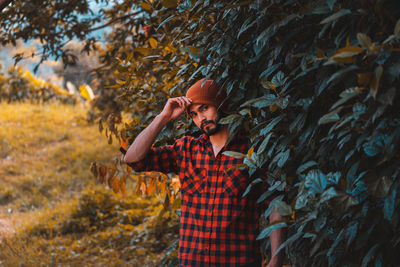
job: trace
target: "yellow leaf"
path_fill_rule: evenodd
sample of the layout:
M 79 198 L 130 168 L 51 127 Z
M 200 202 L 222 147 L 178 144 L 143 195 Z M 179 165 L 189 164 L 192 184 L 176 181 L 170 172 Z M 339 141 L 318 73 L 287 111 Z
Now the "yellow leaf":
M 104 184 L 106 181 L 107 167 L 103 165 L 100 165 L 98 171 L 99 169 L 99 178 L 101 183 Z
M 365 73 L 361 73 L 357 74 L 358 82 L 359 85 L 368 84 L 370 81 L 372 77 L 372 72 L 367 72 Z
M 170 204 L 168 193 L 167 195 L 166 193 L 163 205 L 164 210 L 167 211 L 169 210 Z
M 375 43 L 371 43 L 373 44 L 369 47 L 370 52 L 371 51 L 375 48 Z
M 128 175 L 132 173 L 132 168 L 130 166 L 126 165 L 126 171 Z
M 147 187 L 145 183 L 143 181 L 140 185 L 140 190 L 142 194 L 143 195 L 147 193 Z
M 252 148 L 248 150 L 248 157 L 250 160 L 254 151 L 254 147 L 252 147 Z
M 123 197 L 126 197 L 126 182 L 127 176 L 123 176 L 120 180 L 120 190 L 122 194 Z
M 115 164 L 111 163 L 109 164 L 108 165 L 108 179 L 112 179 L 110 178 L 114 177 L 115 174 L 117 170 L 117 166 Z
M 148 40 L 150 44 L 150 45 L 153 49 L 156 48 L 157 48 L 158 43 L 156 39 L 152 38 L 149 38 Z
M 362 48 L 358 46 L 347 46 L 337 50 L 336 53 L 337 54 L 344 52 L 351 52 L 360 53 L 362 52 Z
M 137 196 L 140 196 L 142 193 L 141 189 L 142 183 L 142 178 L 140 175 L 136 184 L 136 188 L 135 191 Z
M 178 5 L 178 1 L 176 0 L 162 0 L 161 3 L 163 7 L 168 8 L 173 8 L 177 6 Z
M 325 58 L 326 56 L 324 51 L 320 49 L 318 49 L 317 53 L 317 57 L 320 58 Z
M 128 143 L 127 139 L 121 139 L 120 147 L 121 147 L 125 150 L 129 149 L 128 148 Z
M 349 64 L 354 62 L 356 58 L 354 57 L 358 54 L 362 52 L 362 48 L 357 46 L 347 46 L 337 50 L 336 54 L 332 56 L 332 59 L 337 62 L 345 63 Z
M 171 180 L 173 191 L 175 195 L 179 192 L 180 187 L 180 183 L 179 178 L 172 178 Z
M 152 10 L 152 6 L 150 4 L 143 2 L 139 2 L 140 6 L 145 10 L 147 11 L 151 11 Z
M 181 204 L 181 200 L 180 198 L 176 198 L 173 200 L 172 207 L 171 205 L 172 210 L 178 210 L 180 208 Z
M 140 53 L 145 56 L 151 55 L 150 54 L 152 50 L 151 48 L 145 48 L 141 47 L 139 48 L 135 48 L 135 52 L 136 51 Z
M 278 108 L 278 105 L 274 104 L 273 106 L 270 106 L 270 110 L 271 112 L 275 112 Z
M 92 100 L 94 98 L 94 94 L 93 91 L 90 86 L 86 84 L 83 84 L 79 86 L 80 93 L 84 99 L 85 98 L 87 100 Z
M 146 193 L 149 195 L 151 195 L 155 192 L 156 188 L 155 179 L 153 178 L 149 178 L 147 185 L 147 189 Z
M 95 178 L 97 179 L 99 174 L 97 169 L 97 165 L 96 162 L 92 162 L 90 168 L 91 171 Z
M 129 60 L 130 62 L 133 57 L 134 53 L 132 51 L 128 56 L 126 60 L 127 61 L 129 62 Z
M 109 180 L 109 187 L 115 192 L 113 193 L 118 193 L 120 190 L 120 186 L 118 177 L 114 177 Z

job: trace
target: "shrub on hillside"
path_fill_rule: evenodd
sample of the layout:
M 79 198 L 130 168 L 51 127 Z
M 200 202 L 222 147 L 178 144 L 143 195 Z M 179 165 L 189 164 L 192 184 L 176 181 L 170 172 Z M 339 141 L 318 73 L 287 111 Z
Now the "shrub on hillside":
M 0 76 L 0 101 L 2 100 L 10 102 L 31 101 L 35 103 L 42 103 L 56 100 L 62 103 L 70 103 L 74 104 L 78 102 L 78 98 L 59 86 L 42 80 L 33 76 L 29 71 L 24 70 L 20 67 L 10 68 L 8 72 L 8 76 Z

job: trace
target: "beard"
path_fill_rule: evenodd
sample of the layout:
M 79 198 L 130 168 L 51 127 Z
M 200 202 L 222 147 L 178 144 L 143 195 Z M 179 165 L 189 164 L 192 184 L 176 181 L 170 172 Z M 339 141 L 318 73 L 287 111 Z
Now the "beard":
M 221 129 L 221 125 L 217 122 L 213 120 L 206 120 L 208 121 L 203 121 L 201 124 L 201 129 L 207 136 L 211 136 L 217 134 Z M 209 124 L 214 124 L 214 127 L 213 127 Z M 208 124 L 210 125 L 207 125 Z M 208 126 L 205 126 L 206 125 Z

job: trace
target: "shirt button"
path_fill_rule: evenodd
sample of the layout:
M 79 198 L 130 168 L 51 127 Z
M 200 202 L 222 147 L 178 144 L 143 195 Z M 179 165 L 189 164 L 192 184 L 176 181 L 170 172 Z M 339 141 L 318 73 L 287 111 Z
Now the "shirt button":
M 210 228 L 207 228 L 207 232 L 210 232 Z
M 210 207 L 209 212 L 212 212 L 212 209 Z
M 214 192 L 214 188 L 212 188 L 211 191 Z

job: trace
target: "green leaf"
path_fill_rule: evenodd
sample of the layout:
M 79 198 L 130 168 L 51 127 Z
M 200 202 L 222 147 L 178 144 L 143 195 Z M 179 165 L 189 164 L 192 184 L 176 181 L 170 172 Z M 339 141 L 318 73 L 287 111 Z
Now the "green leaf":
M 368 48 L 370 47 L 372 43 L 371 38 L 367 35 L 363 33 L 358 33 L 357 36 L 358 41 L 360 45 L 366 49 L 370 49 Z
M 380 65 L 375 69 L 374 75 L 370 84 L 370 93 L 375 99 L 377 94 L 378 91 L 380 79 L 382 75 L 383 71 L 383 67 Z
M 243 197 L 244 197 L 250 192 L 252 187 L 257 184 L 262 182 L 264 181 L 260 178 L 256 178 L 258 179 L 253 180 L 247 187 L 245 191 L 242 196 Z
M 279 214 L 283 216 L 290 216 L 292 214 L 292 210 L 291 206 L 286 203 L 283 201 L 276 201 L 275 203 L 275 207 L 276 207 Z
M 280 196 L 275 197 L 270 203 L 268 207 L 264 213 L 264 217 L 267 218 L 268 218 L 271 213 L 276 207 L 275 208 L 275 204 L 277 201 L 281 201 L 284 197 L 283 195 L 278 195 Z M 270 190 L 266 192 L 270 192 L 273 193 L 273 191 L 272 190 Z M 259 203 L 261 203 L 260 201 Z
M 232 157 L 239 159 L 245 158 L 246 156 L 247 155 L 238 152 L 232 151 L 226 151 L 221 154 L 223 154 L 227 156 Z
M 340 118 L 338 114 L 342 109 L 344 107 L 340 107 L 336 109 L 325 115 L 319 119 L 318 124 L 320 125 L 329 123 L 338 121 Z
M 351 244 L 354 240 L 356 236 L 358 228 L 358 223 L 357 221 L 353 221 L 351 222 L 350 222 L 348 227 L 346 229 L 345 235 L 347 239 L 346 246 L 348 248 L 349 248 Z
M 270 74 L 271 75 L 281 64 L 282 63 L 279 63 L 275 64 L 271 66 L 265 70 L 260 74 L 259 78 L 261 78 L 265 76 L 265 78 L 268 78 Z
M 264 152 L 269 141 L 273 133 L 272 132 L 268 134 L 264 139 L 257 151 L 257 155 L 258 153 L 259 155 Z
M 298 232 L 296 233 L 285 240 L 285 242 L 283 242 L 277 250 L 276 249 L 275 255 L 279 255 L 277 254 L 284 248 L 289 245 L 290 245 L 304 234 L 302 232 Z
M 271 130 L 286 116 L 283 114 L 275 118 L 265 127 L 260 131 L 260 135 L 264 135 L 263 136 L 271 132 Z
M 347 89 L 340 94 L 341 99 L 336 102 L 330 109 L 332 110 L 346 102 L 350 99 L 354 97 L 355 96 L 359 95 L 361 91 L 357 89 L 359 89 L 359 87 L 355 87 Z
M 279 71 L 272 79 L 271 81 L 274 85 L 276 87 L 282 86 L 285 80 L 284 73 L 281 71 Z
M 358 66 L 354 65 L 352 65 L 346 68 L 336 72 L 331 76 L 327 82 L 328 84 L 333 81 L 337 79 L 348 72 L 350 72 L 350 71 L 358 69 Z
M 319 203 L 323 203 L 326 202 L 331 199 L 335 197 L 339 196 L 339 194 L 334 187 L 330 187 L 329 189 L 324 191 L 321 195 Z
M 355 199 L 349 195 L 348 194 L 340 193 L 339 196 L 334 199 L 334 200 L 340 208 L 341 208 L 345 211 L 347 211 L 347 210 L 355 205 L 359 204 L 359 202 Z
M 223 118 L 219 121 L 219 123 L 224 124 L 229 124 L 234 122 L 237 121 L 237 120 L 242 118 L 242 116 L 237 114 L 232 114 L 228 116 Z
M 326 18 L 319 23 L 322 24 L 326 24 L 332 22 L 345 15 L 350 14 L 351 14 L 351 11 L 347 9 L 341 9 L 341 10 Z
M 305 188 L 309 188 L 310 196 L 314 196 L 318 193 L 322 193 L 326 187 L 327 187 L 328 183 L 326 176 L 322 171 L 318 170 L 310 170 L 307 175 L 305 181 Z
M 250 106 L 255 107 L 260 109 L 263 108 L 273 105 L 276 101 L 277 97 L 275 95 L 271 94 L 258 98 L 253 99 L 246 101 L 243 105 L 242 103 L 241 107 Z
M 400 32 L 400 18 L 396 23 L 394 30 L 394 35 L 398 35 Z
M 343 238 L 344 234 L 344 229 L 342 229 L 337 236 L 334 242 L 330 248 L 327 254 L 328 256 L 332 256 L 335 248 L 336 248 L 339 243 Z
M 393 101 L 395 98 L 396 93 L 396 89 L 395 87 L 391 87 L 386 93 L 381 95 L 378 99 L 378 101 L 385 105 L 393 105 Z
M 362 267 L 366 267 L 371 260 L 374 255 L 380 244 L 374 244 L 376 245 L 372 246 L 368 252 L 364 257 L 362 263 Z
M 286 162 L 289 158 L 290 154 L 290 149 L 288 149 L 284 152 L 280 152 L 277 156 L 279 159 L 279 161 L 277 163 L 278 167 L 280 167 L 281 168 Z
M 277 223 L 268 225 L 264 230 L 258 235 L 257 240 L 260 240 L 270 236 L 272 232 L 278 229 L 279 229 L 283 228 L 287 226 L 286 222 L 279 222 Z
M 385 197 L 384 206 L 384 214 L 386 219 L 391 220 L 394 212 L 395 210 L 396 198 L 397 190 L 392 190 L 390 194 Z
M 299 175 L 305 171 L 307 169 L 314 166 L 318 165 L 318 163 L 314 161 L 309 161 L 305 163 L 298 167 L 297 171 L 296 172 L 297 175 Z

